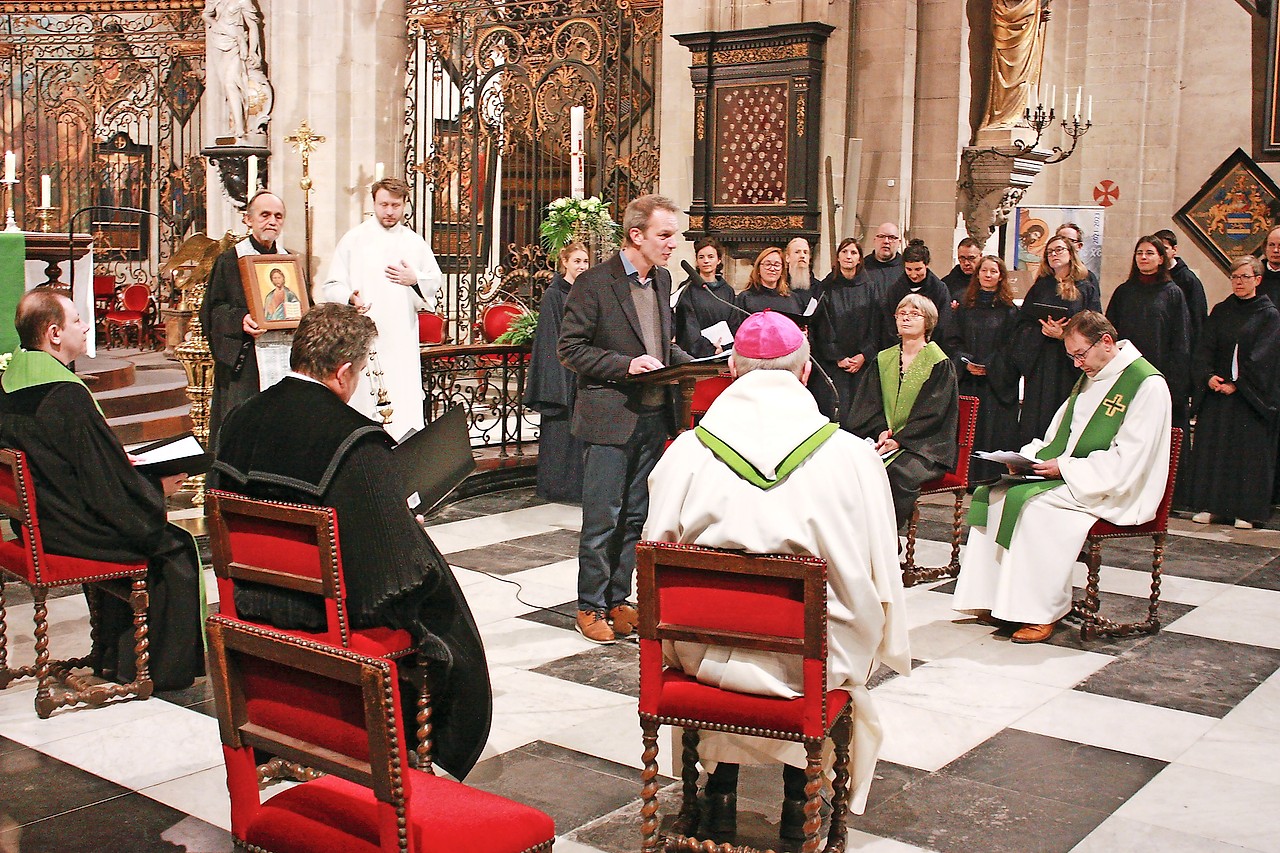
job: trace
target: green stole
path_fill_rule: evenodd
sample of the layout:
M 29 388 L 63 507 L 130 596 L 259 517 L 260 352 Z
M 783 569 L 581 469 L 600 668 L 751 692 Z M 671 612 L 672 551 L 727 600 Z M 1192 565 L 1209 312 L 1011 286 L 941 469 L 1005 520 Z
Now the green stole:
M 694 433 L 710 451 L 743 479 L 762 490 L 769 490 L 781 482 L 807 459 L 840 428 L 837 423 L 826 423 L 788 454 L 779 465 L 774 478 L 768 478 L 733 448 L 700 425 L 694 428 Z
M 0 232 L 0 352 L 10 352 L 18 346 L 19 341 L 14 322 L 17 304 L 26 291 L 25 272 L 25 237 L 23 233 Z
M 924 382 L 929 378 L 935 365 L 948 359 L 937 343 L 930 341 L 918 354 L 904 373 L 900 372 L 901 356 L 901 345 L 897 345 L 879 352 L 877 361 L 884 411 L 889 432 L 896 434 L 907 424 Z M 900 452 L 901 448 L 882 460 L 887 467 Z
M 18 349 L 13 352 L 10 360 L 0 379 L 0 387 L 7 393 L 13 393 L 31 387 L 60 382 L 78 384 L 88 390 L 84 382 L 53 356 L 43 351 L 35 350 Z M 95 398 L 93 403 L 101 415 L 102 410 Z
M 1093 452 L 1110 448 L 1124 419 L 1130 403 L 1142 383 L 1151 376 L 1160 375 L 1158 370 L 1143 357 L 1139 357 L 1124 370 L 1112 386 L 1111 394 L 1103 400 L 1086 425 L 1071 454 L 1071 458 L 1085 458 Z M 1036 496 L 1064 484 L 1063 479 L 1048 479 L 1018 484 L 1008 488 L 995 541 L 1005 549 L 1009 548 L 1017 521 L 1027 501 Z M 1082 376 L 1073 389 L 1053 440 L 1036 454 L 1037 460 L 1046 461 L 1062 456 L 1066 449 L 1076 402 L 1086 377 Z M 982 486 L 975 490 L 967 520 L 971 527 L 985 527 L 988 522 L 990 486 Z

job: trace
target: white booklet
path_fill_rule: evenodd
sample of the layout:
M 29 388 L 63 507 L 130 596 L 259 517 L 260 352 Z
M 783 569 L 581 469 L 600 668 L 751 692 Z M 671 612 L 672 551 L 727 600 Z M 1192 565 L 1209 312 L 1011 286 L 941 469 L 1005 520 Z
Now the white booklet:
M 733 344 L 734 339 L 733 335 L 729 328 L 727 322 L 723 320 L 701 330 L 701 335 L 713 345 L 723 347 Z
M 1042 460 L 1029 458 L 1015 451 L 974 451 L 973 456 L 980 459 L 1011 466 L 1016 469 L 1030 469 Z

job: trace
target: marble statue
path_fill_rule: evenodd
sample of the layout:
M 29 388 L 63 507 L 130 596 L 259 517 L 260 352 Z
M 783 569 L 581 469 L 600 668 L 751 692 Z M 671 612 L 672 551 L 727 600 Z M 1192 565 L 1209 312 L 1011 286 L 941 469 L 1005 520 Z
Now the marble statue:
M 230 133 L 238 142 L 263 143 L 273 104 L 274 94 L 265 70 L 260 31 L 262 19 L 253 0 L 207 0 L 202 16 L 205 21 L 209 62 L 222 87 L 227 107 Z

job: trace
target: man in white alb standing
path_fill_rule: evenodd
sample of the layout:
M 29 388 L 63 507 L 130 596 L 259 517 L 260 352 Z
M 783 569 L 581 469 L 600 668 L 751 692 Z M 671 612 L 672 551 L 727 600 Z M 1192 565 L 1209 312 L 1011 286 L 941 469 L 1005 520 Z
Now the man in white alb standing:
M 397 440 L 424 425 L 422 384 L 417 311 L 434 309 L 444 277 L 427 242 L 403 223 L 404 208 L 411 189 L 406 182 L 392 177 L 373 183 L 374 216 L 349 231 L 337 244 L 331 266 L 317 300 L 350 304 L 367 312 L 379 329 L 375 343 L 376 363 L 367 368 L 349 404 L 370 417 L 376 418 L 377 393 L 370 374 L 375 366 L 382 371 L 381 380 L 387 391 L 393 414 L 385 429 Z

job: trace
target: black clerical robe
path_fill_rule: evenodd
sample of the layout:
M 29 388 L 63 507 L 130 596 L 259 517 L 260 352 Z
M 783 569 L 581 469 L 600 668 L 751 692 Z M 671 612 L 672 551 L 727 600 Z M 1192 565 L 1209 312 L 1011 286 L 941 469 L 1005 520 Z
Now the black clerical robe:
M 1187 307 L 1190 326 L 1191 352 L 1194 354 L 1198 345 L 1199 336 L 1208 315 L 1207 299 L 1202 282 L 1191 268 L 1180 259 L 1175 259 L 1175 264 L 1170 271 L 1173 282 L 1181 289 Z
M 1197 420 L 1193 446 L 1188 454 L 1184 444 L 1182 474 L 1178 484 L 1179 504 L 1231 518 L 1264 521 L 1269 517 L 1280 427 L 1280 314 L 1269 298 L 1261 295 L 1245 301 L 1233 295 L 1218 304 L 1204 326 L 1193 366 L 1193 400 Z M 1235 393 L 1228 395 L 1208 389 L 1208 379 L 1215 375 L 1236 385 Z
M 934 365 L 923 383 L 905 424 L 892 434 L 902 449 L 886 467 L 899 529 L 909 520 L 919 494 L 920 486 L 955 468 L 958 456 L 958 396 L 956 375 L 950 360 L 943 358 Z M 849 431 L 860 437 L 876 440 L 888 427 L 885 405 L 885 390 L 877 365 L 873 363 L 853 402 L 849 420 Z M 890 349 L 897 359 L 901 348 L 896 346 Z
M 949 352 L 958 378 L 958 393 L 979 399 L 974 445 L 974 451 L 1016 450 L 1022 445 L 1018 441 L 1018 377 L 1012 367 L 1007 347 L 1019 314 L 1016 306 L 995 302 L 995 292 L 979 291 L 973 306 L 966 306 L 962 300 L 956 312 Z M 998 479 L 1005 470 L 1004 466 L 974 458 L 970 463 L 970 481 L 978 482 Z M 969 369 L 971 364 L 985 368 L 985 375 L 976 375 Z
M 735 305 L 735 292 L 728 283 L 718 276 L 714 282 L 705 282 L 700 276 L 694 275 L 685 282 L 675 307 L 675 337 L 677 345 L 692 357 L 699 358 L 715 355 L 715 346 L 702 335 L 702 330 L 722 321 L 728 325 L 731 331 L 735 330 L 745 316 Z
M 852 279 L 847 279 L 834 269 L 823 283 L 823 297 L 809 325 L 813 357 L 835 386 L 836 399 L 826 381 L 821 376 L 811 376 L 808 385 L 822 413 L 833 420 L 847 422 L 857 390 L 872 369 L 879 349 L 883 288 L 864 273 L 859 273 Z M 838 366 L 838 361 L 860 354 L 865 358 L 862 368 L 854 374 Z
M 1076 283 L 1077 297 L 1069 300 L 1058 295 L 1057 282 L 1052 276 L 1044 276 L 1035 282 L 1024 298 L 1009 349 L 1013 368 L 1024 381 L 1023 398 L 1019 416 L 1018 447 L 1043 436 L 1057 410 L 1069 395 L 1081 372 L 1066 354 L 1063 340 L 1043 335 L 1041 325 L 1031 312 L 1034 304 L 1056 305 L 1065 308 L 1069 317 L 1083 310 L 1101 311 L 1100 290 L 1092 278 Z
M 964 273 L 958 263 L 941 279 L 951 294 L 953 302 L 962 302 L 970 284 L 972 276 Z
M 576 390 L 576 376 L 559 362 L 557 350 L 566 301 L 571 285 L 557 272 L 541 302 L 528 370 L 524 398 L 524 405 L 539 412 L 538 459 L 536 493 L 545 500 L 580 502 L 582 497 L 584 444 L 571 433 L 571 422 Z
M 872 253 L 863 258 L 863 270 L 873 282 L 879 285 L 882 290 L 887 290 L 899 277 L 902 273 L 903 267 L 903 261 L 901 253 L 897 253 L 887 261 L 881 261 Z
M 148 635 L 150 643 L 149 668 L 156 690 L 188 688 L 203 671 L 202 623 L 199 561 L 191 535 L 167 523 L 164 496 L 158 483 L 135 470 L 83 384 L 53 381 L 8 393 L 0 390 L 0 446 L 25 451 L 35 486 L 42 540 L 47 553 L 113 562 L 148 561 Z M 132 608 L 114 595 L 105 595 L 91 585 L 85 589 L 97 602 L 98 613 L 93 654 L 95 670 L 103 677 L 125 683 L 136 677 Z M 112 581 L 119 593 L 128 591 L 127 581 Z
M 199 317 L 214 361 L 214 386 L 210 402 L 209 431 L 211 448 L 217 450 L 220 426 L 231 409 L 258 393 L 260 382 L 253 337 L 243 331 L 243 320 L 249 309 L 240 276 L 238 246 L 233 246 L 217 257 L 211 272 Z M 277 254 L 277 245 L 263 246 L 251 236 L 246 238 L 253 254 Z
M 254 498 L 334 507 L 338 513 L 339 549 L 343 562 L 350 618 L 355 627 L 388 627 L 409 630 L 428 665 L 432 696 L 436 762 L 458 778 L 464 777 L 478 758 L 490 729 L 492 699 L 484 650 L 469 607 L 447 563 L 407 508 L 390 438 L 378 424 L 355 411 L 324 385 L 289 376 L 228 414 L 211 485 Z M 319 597 L 245 583 L 236 588 L 235 603 L 241 617 L 291 629 L 316 630 L 324 625 L 323 606 Z M 412 715 L 413 690 L 402 691 L 407 714 Z
M 810 302 L 807 292 L 799 294 L 795 291 L 790 291 L 787 296 L 782 296 L 775 290 L 763 287 L 753 287 L 739 293 L 735 299 L 735 304 L 746 313 L 739 313 L 730 325 L 734 333 L 749 314 L 763 311 L 769 309 L 796 316 L 802 315 Z
M 881 340 L 883 349 L 895 344 L 899 339 L 894 315 L 901 300 L 910 293 L 917 293 L 931 300 L 937 309 L 938 315 L 937 323 L 930 337 L 946 350 L 947 341 L 951 338 L 952 310 L 950 306 L 951 296 L 946 286 L 931 270 L 926 270 L 925 280 L 918 284 L 911 282 L 904 272 L 885 290 L 882 299 L 883 330 Z
M 1188 401 L 1190 390 L 1190 321 L 1182 290 L 1172 281 L 1158 282 L 1140 277 L 1127 280 L 1113 292 L 1105 314 L 1115 327 L 1121 339 L 1131 340 L 1143 355 L 1163 374 L 1170 389 L 1174 425 L 1186 430 Z

